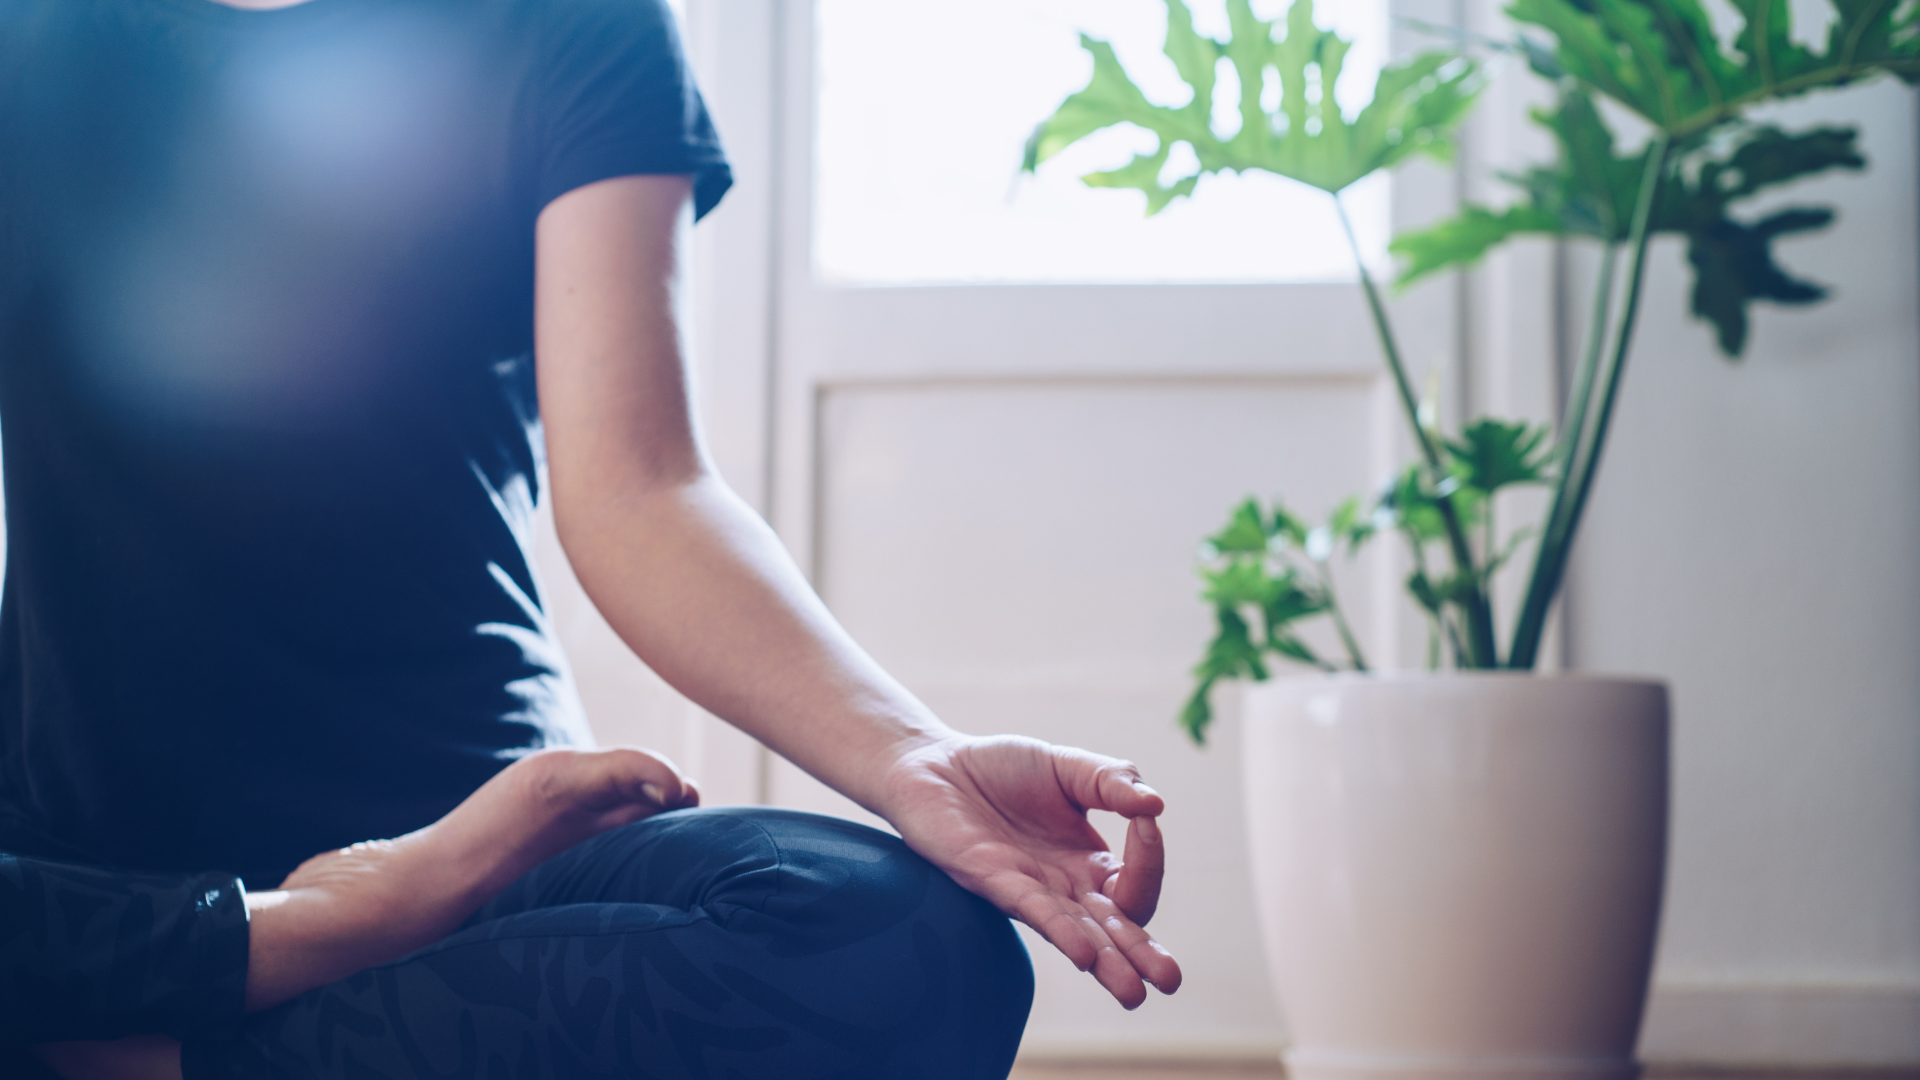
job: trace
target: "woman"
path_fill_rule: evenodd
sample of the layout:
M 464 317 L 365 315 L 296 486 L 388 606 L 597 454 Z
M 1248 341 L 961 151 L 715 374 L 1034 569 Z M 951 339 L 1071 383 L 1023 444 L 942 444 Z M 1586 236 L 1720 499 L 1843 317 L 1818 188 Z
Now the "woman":
M 257 886 L 277 882 L 308 853 L 421 829 L 520 757 L 590 741 L 526 553 L 528 525 L 543 482 L 574 570 L 615 631 L 675 687 L 892 823 L 918 857 L 1039 932 L 1128 1006 L 1179 983 L 1178 965 L 1141 930 L 1158 898 L 1158 798 L 1126 763 L 1017 738 L 970 738 L 949 730 L 856 647 L 819 604 L 773 536 L 712 471 L 691 419 L 675 307 L 686 225 L 717 203 L 731 178 L 658 0 L 14 0 L 0 11 L 0 428 L 4 438 L 9 554 L 0 625 L 0 848 L 44 866 L 178 875 L 222 868 Z M 955 1017 L 1008 969 L 1017 941 L 975 948 L 958 900 L 936 920 L 901 915 L 940 890 L 903 863 L 876 877 L 861 869 L 894 858 L 842 825 L 798 814 L 677 812 L 615 829 L 524 876 L 455 936 L 540 930 L 547 951 L 454 970 L 443 949 L 321 986 L 247 1019 L 200 1017 L 186 1034 L 188 1076 L 437 1072 L 774 1076 L 1003 1075 L 1025 1013 L 987 1033 Z M 756 963 L 654 945 L 701 923 L 702 900 L 765 862 L 782 881 L 866 890 L 827 937 L 871 954 L 855 965 L 761 925 Z M 1090 807 L 1132 817 L 1124 868 L 1084 821 Z M 548 981 L 532 1003 L 510 989 L 537 959 Z M 712 865 L 750 832 L 761 846 L 744 864 Z M 631 968 L 607 967 L 611 940 L 639 958 Z M 103 1030 L 24 1038 L 84 1040 L 134 1033 Z M 585 929 L 569 921 L 592 905 L 609 906 Z

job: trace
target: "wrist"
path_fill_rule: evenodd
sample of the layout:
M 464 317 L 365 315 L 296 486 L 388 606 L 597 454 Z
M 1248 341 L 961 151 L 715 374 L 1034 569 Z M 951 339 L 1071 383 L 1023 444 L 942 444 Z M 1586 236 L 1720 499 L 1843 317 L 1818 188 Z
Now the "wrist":
M 950 759 L 952 747 L 970 737 L 933 720 L 902 731 L 876 750 L 867 763 L 863 805 L 890 822 L 896 822 L 896 815 L 918 780 Z

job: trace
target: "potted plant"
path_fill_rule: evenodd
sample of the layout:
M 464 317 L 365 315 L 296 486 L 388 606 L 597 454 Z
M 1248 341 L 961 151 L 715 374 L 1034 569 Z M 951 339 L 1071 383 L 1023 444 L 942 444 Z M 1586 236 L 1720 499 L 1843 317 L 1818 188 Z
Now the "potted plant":
M 1350 43 L 1315 24 L 1311 0 L 1296 0 L 1279 21 L 1257 19 L 1248 0 L 1227 0 L 1228 40 L 1198 34 L 1183 0 L 1169 0 L 1165 52 L 1194 95 L 1180 108 L 1149 102 L 1105 43 L 1082 37 L 1094 63 L 1091 81 L 1036 128 L 1024 155 L 1027 170 L 1098 129 L 1129 122 L 1157 135 L 1157 150 L 1084 182 L 1143 192 L 1152 215 L 1219 170 L 1263 170 L 1326 191 L 1345 226 L 1374 330 L 1417 453 L 1372 497 L 1348 499 L 1315 525 L 1276 502 L 1247 499 L 1206 543 L 1201 572 L 1217 624 L 1179 722 L 1203 742 L 1218 682 L 1253 680 L 1243 704 L 1250 852 L 1274 982 L 1290 1026 L 1289 1070 L 1296 1080 L 1497 1075 L 1630 1077 L 1657 921 L 1666 834 L 1667 724 L 1665 687 L 1646 680 L 1534 674 L 1548 617 L 1598 471 L 1631 349 L 1650 239 L 1663 233 L 1684 239 L 1693 274 L 1691 304 L 1729 358 L 1744 351 L 1751 303 L 1810 304 L 1825 292 L 1777 265 L 1773 240 L 1828 224 L 1831 210 L 1796 206 L 1751 221 L 1732 212 L 1761 191 L 1820 172 L 1864 167 L 1853 129 L 1826 127 L 1791 133 L 1747 119 L 1758 104 L 1880 76 L 1920 79 L 1920 7 L 1883 0 L 1838 0 L 1823 44 L 1795 41 L 1785 0 L 1733 0 L 1741 28 L 1724 44 L 1699 0 L 1515 0 L 1513 41 L 1465 41 L 1384 66 L 1364 107 L 1343 110 L 1333 91 Z M 1454 218 L 1394 240 L 1402 288 L 1444 269 L 1469 265 L 1506 239 L 1534 233 L 1598 245 L 1591 324 L 1556 427 L 1481 417 L 1448 434 L 1416 393 L 1382 298 L 1339 201 L 1346 187 L 1420 153 L 1445 157 L 1490 68 L 1472 52 L 1519 59 L 1554 87 L 1555 105 L 1532 116 L 1555 138 L 1557 160 L 1508 177 L 1518 197 L 1502 209 L 1467 205 Z M 1428 623 L 1427 672 L 1375 673 L 1340 609 L 1331 563 L 1390 533 L 1406 547 L 1408 594 Z M 1278 77 L 1278 105 L 1242 90 L 1237 131 L 1222 135 L 1212 126 L 1216 66 L 1224 57 L 1245 89 Z M 1503 646 L 1490 591 L 1496 571 L 1530 554 L 1526 588 Z M 1542 520 L 1518 529 L 1496 527 L 1494 497 L 1524 484 L 1551 491 Z M 1644 146 L 1621 150 L 1600 100 L 1648 128 Z M 1193 150 L 1193 174 L 1162 181 L 1176 142 Z M 1269 680 L 1276 661 L 1319 670 L 1313 675 Z M 1332 628 L 1318 646 L 1300 632 L 1314 620 Z

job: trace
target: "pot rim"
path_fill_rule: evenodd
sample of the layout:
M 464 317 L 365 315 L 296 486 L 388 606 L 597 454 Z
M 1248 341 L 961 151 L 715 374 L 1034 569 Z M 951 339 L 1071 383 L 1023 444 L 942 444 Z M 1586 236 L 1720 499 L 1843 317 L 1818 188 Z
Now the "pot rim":
M 1467 683 L 1472 682 L 1508 683 L 1526 681 L 1571 684 L 1605 684 L 1668 687 L 1668 680 L 1658 676 L 1576 671 L 1544 672 L 1477 669 L 1389 669 L 1373 671 L 1294 672 L 1259 681 L 1247 680 L 1243 684 L 1248 691 L 1273 683 L 1298 684 L 1321 683 L 1378 685 L 1453 682 Z

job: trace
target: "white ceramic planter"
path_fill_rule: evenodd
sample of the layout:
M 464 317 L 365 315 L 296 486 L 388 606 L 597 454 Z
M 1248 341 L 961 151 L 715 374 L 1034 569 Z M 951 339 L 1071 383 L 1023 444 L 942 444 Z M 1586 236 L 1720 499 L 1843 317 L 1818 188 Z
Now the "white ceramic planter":
M 1289 1080 L 1625 1080 L 1637 1075 L 1633 1052 L 1644 1004 L 1661 899 L 1667 818 L 1668 724 L 1666 687 L 1656 682 L 1601 677 L 1452 673 L 1288 678 L 1250 687 L 1244 699 L 1246 794 L 1254 875 L 1270 969 L 1290 1035 Z

